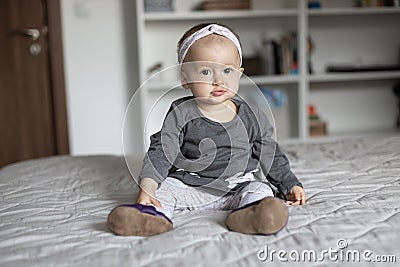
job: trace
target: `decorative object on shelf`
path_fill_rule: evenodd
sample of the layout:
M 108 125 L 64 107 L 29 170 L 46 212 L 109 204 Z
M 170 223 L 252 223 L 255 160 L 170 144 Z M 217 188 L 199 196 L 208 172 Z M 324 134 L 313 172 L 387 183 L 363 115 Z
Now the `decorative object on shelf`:
M 308 72 L 309 74 L 313 74 L 314 72 L 312 64 L 311 56 L 315 50 L 315 44 L 311 37 L 309 36 L 307 40 L 308 41 L 307 58 L 307 62 Z
M 297 33 L 293 32 L 291 34 L 289 46 L 290 56 L 291 60 L 290 65 L 290 74 L 296 75 L 299 73 L 298 64 L 298 49 L 297 44 L 298 46 L 298 40 Z
M 286 96 L 283 90 L 279 88 L 273 88 L 267 87 L 263 86 L 265 87 L 260 87 L 260 89 L 262 93 L 266 99 L 268 103 L 271 108 L 279 108 L 283 107 L 286 101 Z
M 173 1 L 171 0 L 144 0 L 144 8 L 145 12 L 169 12 L 173 11 Z
M 257 56 L 245 57 L 243 59 L 243 63 L 244 73 L 249 76 L 254 76 L 263 74 L 262 73 L 262 60 L 260 56 L 259 55 L 255 55 Z
M 321 8 L 321 3 L 318 1 L 309 1 L 308 4 L 308 8 L 311 9 L 317 9 Z
M 327 135 L 327 131 L 326 122 L 322 121 L 319 116 L 314 105 L 310 104 L 309 104 L 308 108 L 309 124 L 309 133 L 310 137 L 322 136 L 326 136 Z
M 203 1 L 200 6 L 201 11 L 202 10 L 242 10 L 242 9 L 246 10 L 250 9 L 250 0 L 210 0 L 208 1 Z
M 400 128 L 400 82 L 396 84 L 393 88 L 393 92 L 397 98 L 398 104 L 398 114 L 396 123 L 396 127 L 399 128 Z

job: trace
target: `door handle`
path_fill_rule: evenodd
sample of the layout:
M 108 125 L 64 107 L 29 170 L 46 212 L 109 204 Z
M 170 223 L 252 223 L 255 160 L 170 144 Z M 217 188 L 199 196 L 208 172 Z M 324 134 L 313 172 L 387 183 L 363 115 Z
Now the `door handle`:
M 29 28 L 27 29 L 19 29 L 12 32 L 11 33 L 11 34 L 16 35 L 22 35 L 28 37 L 32 40 L 35 41 L 39 39 L 40 35 L 40 31 L 37 29 L 33 28 Z

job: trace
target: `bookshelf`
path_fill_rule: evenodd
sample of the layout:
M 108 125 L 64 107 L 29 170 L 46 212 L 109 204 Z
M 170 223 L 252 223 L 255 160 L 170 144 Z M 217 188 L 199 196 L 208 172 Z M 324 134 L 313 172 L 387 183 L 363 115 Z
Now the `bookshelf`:
M 372 122 L 369 130 L 366 119 L 360 119 L 360 114 L 369 108 L 359 101 L 365 101 L 364 94 L 374 99 L 382 93 L 383 97 L 378 97 L 383 102 L 371 109 L 378 109 L 380 115 L 374 119 L 382 120 L 385 115 L 395 113 L 395 99 L 390 96 L 391 87 L 400 80 L 400 71 L 385 71 L 342 73 L 326 73 L 326 65 L 332 63 L 371 63 L 400 64 L 400 31 L 396 25 L 400 25 L 400 7 L 355 7 L 355 1 L 347 0 L 320 0 L 322 7 L 318 9 L 308 9 L 306 0 L 251 0 L 252 10 L 212 11 L 193 11 L 193 7 L 199 4 L 201 0 L 174 0 L 173 12 L 152 12 L 148 13 L 144 11 L 144 0 L 139 0 L 135 6 L 135 46 L 138 51 L 134 59 L 137 71 L 137 88 L 142 85 L 135 108 L 134 116 L 144 130 L 138 138 L 148 139 L 148 135 L 158 130 L 171 101 L 177 97 L 188 95 L 189 92 L 179 87 L 179 76 L 175 73 L 167 73 L 160 78 L 146 82 L 149 77 L 147 70 L 156 63 L 161 63 L 163 68 L 176 65 L 176 43 L 184 32 L 192 25 L 203 22 L 220 22 L 229 25 L 241 36 L 244 57 L 259 54 L 263 38 L 279 38 L 291 32 L 297 32 L 298 62 L 298 75 L 259 75 L 250 77 L 257 85 L 281 89 L 287 97 L 288 111 L 273 110 L 276 121 L 278 139 L 309 139 L 307 107 L 309 103 L 315 104 L 323 119 L 328 121 L 328 132 L 335 136 L 352 132 L 351 126 L 365 121 L 353 129 L 353 134 L 363 133 L 382 128 L 394 131 L 395 123 L 391 129 L 388 122 L 389 118 L 384 118 L 385 124 Z M 309 35 L 317 46 L 311 56 L 314 73 L 308 73 L 307 39 Z M 336 115 L 332 102 L 337 102 L 336 108 L 349 111 L 357 116 L 346 116 L 340 112 Z M 242 80 L 241 86 L 249 85 L 248 81 Z M 341 123 L 341 116 L 345 116 L 346 123 Z M 341 101 L 351 96 L 353 101 Z M 344 104 L 350 105 L 343 109 Z

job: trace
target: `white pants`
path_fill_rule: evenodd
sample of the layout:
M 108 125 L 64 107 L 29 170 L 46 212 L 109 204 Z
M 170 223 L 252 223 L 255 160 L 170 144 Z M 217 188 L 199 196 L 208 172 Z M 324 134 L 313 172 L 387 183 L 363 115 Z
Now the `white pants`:
M 212 189 L 201 187 L 192 187 L 185 184 L 179 180 L 174 178 L 169 177 L 162 182 L 155 195 L 157 199 L 164 208 L 157 208 L 157 210 L 165 214 L 167 217 L 172 218 L 173 212 L 176 210 L 230 210 L 238 208 L 267 197 L 273 197 L 274 195 L 272 189 L 266 184 L 256 181 L 251 182 L 240 190 L 232 194 L 221 196 L 221 194 Z

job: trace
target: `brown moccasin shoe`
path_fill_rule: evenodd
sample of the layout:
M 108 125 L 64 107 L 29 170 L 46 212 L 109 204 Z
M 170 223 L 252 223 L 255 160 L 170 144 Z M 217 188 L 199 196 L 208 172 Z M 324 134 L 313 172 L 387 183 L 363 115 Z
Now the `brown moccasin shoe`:
M 226 220 L 226 224 L 230 230 L 246 234 L 262 234 L 267 235 L 276 233 L 282 229 L 286 224 L 288 219 L 288 210 L 287 208 L 281 199 L 273 197 L 268 197 L 235 210 L 229 214 Z
M 137 204 L 131 205 L 125 205 L 119 206 L 113 209 L 110 213 L 108 217 L 108 228 L 114 233 L 118 235 L 129 236 L 150 236 L 163 233 L 171 230 L 173 227 L 172 221 L 167 217 L 163 213 L 159 212 L 152 206 Z

